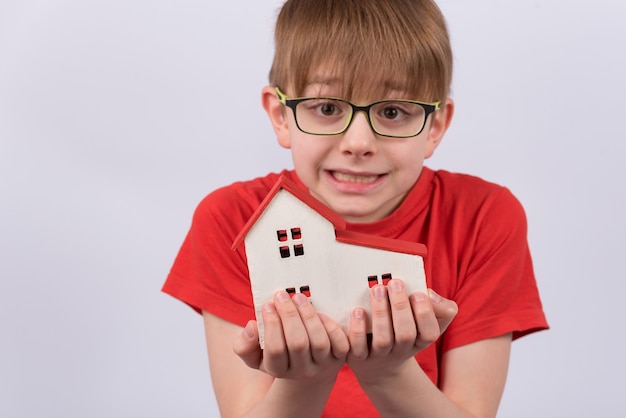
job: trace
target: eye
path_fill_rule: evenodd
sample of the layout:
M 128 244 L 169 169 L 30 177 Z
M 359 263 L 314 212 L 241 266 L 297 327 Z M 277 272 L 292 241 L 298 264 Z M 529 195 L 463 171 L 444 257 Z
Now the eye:
M 334 100 L 322 99 L 312 99 L 305 102 L 304 101 L 307 111 L 318 117 L 337 117 L 343 115 L 347 110 L 345 105 L 339 101 Z
M 320 104 L 318 108 L 320 113 L 326 116 L 330 116 L 335 115 L 338 111 L 337 106 L 330 102 L 326 103 Z
M 382 102 L 373 109 L 375 117 L 381 123 L 389 122 L 404 123 L 422 118 L 424 112 L 421 106 L 415 103 L 398 101 L 391 102 Z
M 384 119 L 393 120 L 400 118 L 406 115 L 407 114 L 405 111 L 394 104 L 395 105 L 388 105 L 384 107 L 381 111 L 381 115 Z

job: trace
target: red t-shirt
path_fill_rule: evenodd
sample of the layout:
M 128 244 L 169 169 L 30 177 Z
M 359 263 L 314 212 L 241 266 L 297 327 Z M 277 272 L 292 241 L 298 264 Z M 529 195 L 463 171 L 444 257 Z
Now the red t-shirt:
M 452 348 L 512 332 L 514 339 L 548 327 L 537 289 L 527 239 L 526 217 L 521 205 L 508 189 L 471 176 L 424 168 L 419 180 L 398 208 L 389 216 L 377 222 L 365 224 L 347 224 L 347 230 L 426 244 L 428 254 L 424 261 L 428 286 L 444 297 L 456 301 L 460 311 L 439 341 L 417 355 L 416 359 L 434 383 L 438 383 L 439 361 L 443 352 Z M 182 246 L 164 286 L 163 291 L 185 302 L 199 312 L 204 310 L 242 327 L 255 317 L 244 246 L 231 250 L 232 242 L 281 175 L 273 173 L 264 177 L 245 182 L 238 182 L 213 192 L 202 201 L 195 212 L 191 228 Z M 346 365 L 340 373 L 325 410 L 324 417 L 361 416 L 379 416 Z M 305 188 L 293 171 L 283 171 L 290 179 Z

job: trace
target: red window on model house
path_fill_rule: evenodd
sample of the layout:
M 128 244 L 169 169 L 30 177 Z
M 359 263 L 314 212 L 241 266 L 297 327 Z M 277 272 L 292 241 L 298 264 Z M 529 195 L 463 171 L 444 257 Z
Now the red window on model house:
M 302 235 L 301 228 L 297 227 L 293 227 L 295 228 L 277 230 L 277 238 L 280 243 L 279 250 L 281 258 L 289 258 L 291 255 L 291 250 L 293 247 L 293 256 L 300 256 L 304 255 L 304 250 L 303 245 L 300 241 L 302 240 Z M 289 245 L 290 240 L 293 244 Z
M 379 281 L 378 275 L 372 275 L 368 276 L 368 285 L 370 288 L 373 287 L 378 284 L 382 284 L 386 286 L 388 283 L 392 278 L 392 277 L 391 273 L 385 273 L 381 275 L 381 280 Z

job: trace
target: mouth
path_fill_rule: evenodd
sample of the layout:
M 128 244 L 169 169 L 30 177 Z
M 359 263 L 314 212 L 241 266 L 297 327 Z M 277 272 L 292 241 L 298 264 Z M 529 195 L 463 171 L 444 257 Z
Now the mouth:
M 329 171 L 333 178 L 340 182 L 349 183 L 370 184 L 375 182 L 382 177 L 381 175 L 371 174 L 358 174 L 350 173 L 335 171 Z

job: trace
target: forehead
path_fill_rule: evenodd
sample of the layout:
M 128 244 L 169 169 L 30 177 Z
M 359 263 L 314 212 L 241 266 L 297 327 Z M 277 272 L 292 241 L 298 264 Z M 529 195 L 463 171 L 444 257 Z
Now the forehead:
M 420 94 L 405 81 L 406 77 L 397 75 L 394 77 L 381 71 L 360 71 L 356 73 L 339 66 L 327 65 L 321 65 L 316 68 L 311 68 L 308 74 L 300 80 L 294 83 L 295 93 L 299 96 L 333 96 L 355 101 L 372 101 L 389 98 L 417 99 Z

